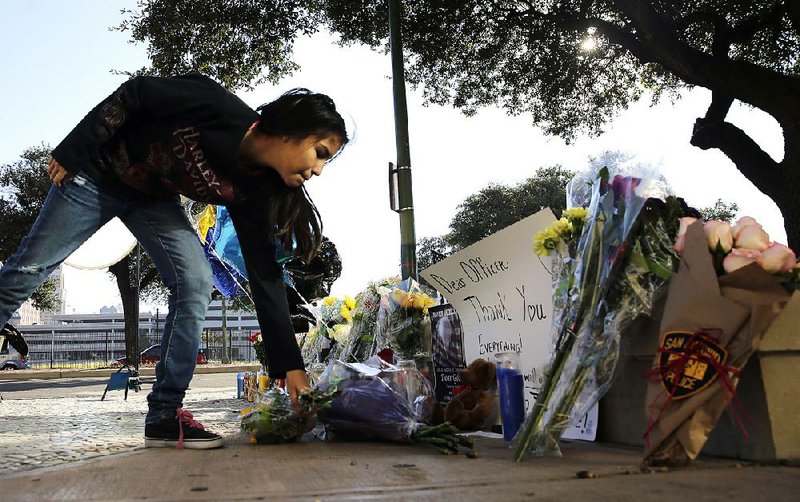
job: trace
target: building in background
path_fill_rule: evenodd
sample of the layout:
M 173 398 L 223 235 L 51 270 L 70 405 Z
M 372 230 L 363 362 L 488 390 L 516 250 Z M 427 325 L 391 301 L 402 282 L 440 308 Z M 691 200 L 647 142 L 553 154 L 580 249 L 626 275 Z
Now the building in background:
M 116 360 L 125 356 L 125 323 L 122 308 L 117 306 L 102 307 L 100 314 L 51 314 L 47 322 L 26 324 L 19 322 L 19 327 L 30 347 L 29 363 L 36 367 L 101 367 L 112 364 Z M 260 330 L 255 313 L 226 310 L 227 337 L 225 345 L 229 348 L 231 361 L 255 361 L 256 356 L 249 339 L 253 333 Z M 209 307 L 202 330 L 200 349 L 206 351 L 207 358 L 212 361 L 223 360 L 222 301 L 214 301 Z M 165 313 L 156 308 L 155 312 L 141 312 L 139 319 L 139 351 L 160 342 L 163 330 Z
M 51 311 L 43 311 L 35 307 L 30 299 L 26 300 L 12 317 L 11 322 L 18 326 L 48 324 L 52 322 L 55 315 L 65 314 L 66 302 L 66 294 L 64 282 L 63 264 L 58 267 L 47 280 L 55 281 L 56 308 Z

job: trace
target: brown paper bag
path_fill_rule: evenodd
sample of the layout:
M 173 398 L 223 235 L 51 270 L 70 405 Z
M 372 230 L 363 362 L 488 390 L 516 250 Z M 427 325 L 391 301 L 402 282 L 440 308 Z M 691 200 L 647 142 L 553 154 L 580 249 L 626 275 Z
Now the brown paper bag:
M 672 277 L 660 329 L 660 345 L 650 374 L 645 403 L 648 420 L 644 463 L 650 465 L 680 465 L 688 463 L 697 457 L 721 414 L 735 396 L 739 371 L 757 348 L 770 323 L 782 310 L 790 296 L 773 276 L 754 263 L 718 278 L 704 237 L 702 225 L 699 221 L 688 228 L 679 271 Z

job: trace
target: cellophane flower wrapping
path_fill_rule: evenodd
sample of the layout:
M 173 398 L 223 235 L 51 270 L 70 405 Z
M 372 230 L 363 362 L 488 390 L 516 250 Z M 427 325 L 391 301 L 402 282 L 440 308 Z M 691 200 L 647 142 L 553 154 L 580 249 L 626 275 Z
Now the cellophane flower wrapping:
M 365 440 L 377 440 L 421 444 L 432 447 L 445 454 L 456 454 L 468 448 L 468 455 L 475 456 L 473 439 L 459 433 L 458 429 L 449 422 L 432 425 L 425 424 L 432 414 L 433 392 L 429 382 L 412 364 L 396 367 L 374 355 L 364 363 L 344 363 L 337 361 L 329 363 L 314 389 L 326 396 L 334 392 L 338 395 L 327 408 L 320 412 L 318 416 L 325 429 L 324 439 Z
M 409 442 L 419 427 L 429 416 L 432 390 L 427 380 L 414 368 L 400 369 L 385 365 L 383 369 L 376 369 L 368 374 L 360 372 L 357 368 L 337 361 L 329 364 L 317 385 L 323 392 L 335 387 L 339 393 L 328 408 L 319 413 L 319 418 L 333 438 L 353 440 L 381 440 Z
M 577 214 L 577 207 L 553 225 L 550 234 L 538 235 L 533 245 L 540 255 L 546 248 L 555 252 L 553 271 L 554 308 L 551 329 L 553 347 L 545 378 L 534 405 L 513 441 L 515 460 L 519 461 L 529 452 L 539 455 L 560 454 L 558 442 L 567 427 L 591 408 L 610 387 L 618 356 L 621 330 L 637 316 L 651 311 L 656 296 L 662 292 L 677 262 L 677 254 L 672 247 L 673 238 L 677 232 L 677 219 L 686 209 L 681 200 L 669 197 L 666 202 L 649 196 L 663 194 L 650 192 L 651 180 L 630 176 L 618 176 L 609 184 L 607 171 L 602 170 L 598 179 L 592 184 L 591 197 L 581 226 L 576 233 L 577 222 L 570 220 L 570 214 Z
M 672 278 L 660 325 L 660 344 L 650 372 L 644 406 L 648 418 L 644 463 L 649 465 L 678 466 L 688 464 L 697 457 L 726 407 L 730 406 L 732 417 L 746 438 L 747 434 L 747 413 L 736 394 L 740 373 L 753 353 L 757 350 L 772 321 L 780 314 L 790 297 L 789 291 L 797 290 L 800 270 L 793 252 L 786 268 L 769 272 L 756 261 L 731 271 L 723 269 L 721 255 L 731 253 L 730 249 L 721 249 L 717 240 L 705 235 L 703 223 L 699 221 L 688 226 L 678 247 L 682 249 L 680 267 Z
M 337 355 L 337 359 L 346 362 L 363 362 L 383 348 L 375 346 L 379 312 L 381 301 L 381 292 L 390 286 L 400 282 L 400 277 L 390 277 L 378 281 L 370 282 L 365 289 L 356 296 L 355 300 L 356 306 L 352 314 L 353 323 L 347 342 Z
M 348 296 L 342 297 L 327 296 L 313 305 L 307 308 L 317 320 L 316 324 L 306 335 L 301 346 L 301 352 L 306 366 L 319 362 L 326 362 L 338 358 L 342 350 L 348 343 L 352 326 L 352 313 L 356 306 L 356 301 Z
M 392 349 L 397 360 L 408 360 L 431 355 L 430 322 L 428 315 L 428 308 L 436 304 L 432 298 L 423 292 L 417 282 L 409 278 L 391 287 L 380 289 L 381 297 L 378 314 L 377 323 L 378 330 L 376 339 L 378 350 L 387 347 Z
M 240 417 L 242 430 L 249 434 L 252 442 L 262 444 L 277 444 L 297 441 L 305 433 L 311 431 L 315 423 L 313 414 L 330 405 L 337 393 L 337 388 L 331 388 L 323 390 L 316 388 L 309 392 L 301 394 L 298 398 L 298 410 L 293 407 L 289 396 L 284 389 L 274 388 L 264 393 L 259 394 L 252 407 L 242 411 Z

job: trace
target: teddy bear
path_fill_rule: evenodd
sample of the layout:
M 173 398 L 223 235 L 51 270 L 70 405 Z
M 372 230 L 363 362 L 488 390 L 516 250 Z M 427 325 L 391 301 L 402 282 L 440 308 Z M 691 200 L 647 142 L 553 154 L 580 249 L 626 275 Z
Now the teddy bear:
M 460 430 L 477 430 L 481 428 L 489 417 L 493 415 L 495 410 L 494 395 L 488 390 L 496 385 L 496 369 L 494 364 L 484 359 L 478 358 L 458 373 L 463 384 L 454 391 L 454 396 L 447 404 L 444 409 L 444 420 L 449 421 Z

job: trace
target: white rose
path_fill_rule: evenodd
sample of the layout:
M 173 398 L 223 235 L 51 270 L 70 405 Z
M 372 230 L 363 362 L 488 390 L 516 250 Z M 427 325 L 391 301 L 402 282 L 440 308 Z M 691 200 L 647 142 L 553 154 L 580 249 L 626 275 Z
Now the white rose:
M 758 262 L 767 272 L 774 273 L 783 273 L 791 271 L 794 267 L 797 259 L 795 253 L 785 245 L 773 242 L 761 253 Z
M 733 236 L 731 226 L 728 222 L 717 220 L 712 220 L 704 223 L 704 233 L 709 247 L 712 251 L 716 251 L 718 244 L 724 253 L 730 252 L 733 246 Z

